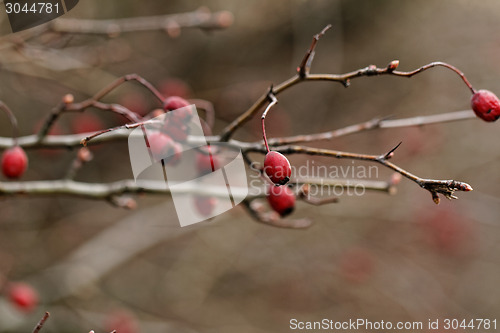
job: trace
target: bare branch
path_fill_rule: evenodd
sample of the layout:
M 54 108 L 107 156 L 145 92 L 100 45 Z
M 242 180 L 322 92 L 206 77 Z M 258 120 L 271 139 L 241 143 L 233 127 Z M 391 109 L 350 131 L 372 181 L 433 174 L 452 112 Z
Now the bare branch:
M 274 148 L 274 150 L 283 154 L 302 154 L 332 157 L 339 159 L 348 159 L 375 162 L 384 165 L 384 166 L 397 172 L 416 183 L 421 187 L 431 192 L 440 193 L 451 200 L 457 198 L 453 195 L 455 191 L 472 191 L 472 187 L 468 184 L 463 182 L 452 180 L 443 180 L 425 179 L 417 176 L 394 164 L 388 161 L 385 154 L 379 155 L 372 155 L 338 151 L 325 149 L 314 148 L 302 146 L 283 146 Z M 261 146 L 259 149 L 251 148 L 247 149 L 247 152 L 253 151 L 254 152 L 266 153 L 265 148 Z
M 242 203 L 252 217 L 257 221 L 261 223 L 276 227 L 282 228 L 295 229 L 302 229 L 310 227 L 312 225 L 312 221 L 309 219 L 284 219 L 279 216 L 279 214 L 273 211 L 264 211 L 262 204 L 256 201 L 244 200 Z
M 0 182 L 0 196 L 42 196 L 65 195 L 97 200 L 108 200 L 113 197 L 125 194 L 136 194 L 143 193 L 164 195 L 171 193 L 164 181 L 125 180 L 109 183 L 88 183 L 78 182 L 71 180 L 52 180 L 50 181 L 36 181 Z M 227 197 L 227 187 L 203 187 L 182 183 L 184 184 L 176 184 L 176 193 L 192 193 L 223 198 Z M 245 198 L 246 189 L 232 188 L 232 193 L 235 199 L 238 198 L 241 200 Z
M 287 80 L 275 86 L 272 94 L 277 95 L 297 84 L 306 81 L 327 81 L 338 82 L 348 87 L 351 79 L 366 76 L 391 75 L 402 77 L 411 77 L 432 67 L 441 66 L 448 68 L 459 74 L 472 93 L 475 92 L 463 73 L 453 66 L 442 62 L 434 62 L 423 66 L 413 71 L 408 72 L 396 71 L 389 67 L 379 68 L 374 65 L 370 65 L 364 68 L 343 74 L 312 74 L 306 73 L 302 76 L 298 74 Z M 221 140 L 225 141 L 229 140 L 236 130 L 242 126 L 253 117 L 258 110 L 263 107 L 267 99 L 267 93 L 259 98 L 251 107 L 223 129 L 220 134 Z
M 332 26 L 331 24 L 328 24 L 321 32 L 313 36 L 312 42 L 303 59 L 300 65 L 297 69 L 298 74 L 302 78 L 306 76 L 309 73 L 312 62 L 314 57 L 315 49 L 316 46 L 319 40 Z
M 62 18 L 52 21 L 47 28 L 52 31 L 59 32 L 77 34 L 104 34 L 113 37 L 123 33 L 145 31 L 163 30 L 175 37 L 174 30 L 179 30 L 182 28 L 197 28 L 209 30 L 228 28 L 232 24 L 233 20 L 232 14 L 227 11 L 222 11 L 211 13 L 207 8 L 203 7 L 194 12 L 190 12 L 170 15 L 165 15 L 102 20 L 66 19 Z

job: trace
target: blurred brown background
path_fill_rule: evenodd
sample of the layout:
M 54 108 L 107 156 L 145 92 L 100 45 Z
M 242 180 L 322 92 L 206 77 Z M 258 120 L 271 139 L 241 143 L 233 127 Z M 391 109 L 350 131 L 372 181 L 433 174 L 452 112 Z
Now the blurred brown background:
M 52 315 L 43 332 L 102 332 L 116 328 L 124 332 L 288 332 L 291 317 L 302 321 L 364 319 L 375 321 L 424 321 L 439 318 L 497 318 L 500 311 L 500 294 L 497 284 L 500 278 L 500 212 L 498 124 L 471 121 L 397 130 L 377 130 L 319 144 L 327 148 L 379 154 L 403 141 L 393 161 L 421 177 L 464 180 L 473 186 L 474 192 L 457 194 L 461 199 L 434 205 L 429 194 L 410 181 L 402 180 L 396 196 L 370 192 L 361 197 L 342 197 L 339 204 L 316 207 L 299 203 L 294 217 L 311 217 L 316 223 L 307 230 L 283 230 L 256 223 L 239 207 L 208 222 L 180 229 L 171 200 L 166 197 L 139 197 L 137 211 L 130 212 L 99 202 L 64 197 L 3 199 L 0 203 L 0 272 L 6 280 L 30 282 L 39 291 L 41 303 L 35 312 L 24 314 L 11 307 L 3 294 L 0 305 L 0 332 L 27 332 L 47 309 Z M 461 68 L 475 87 L 500 92 L 500 4 L 496 1 L 250 1 L 181 1 L 83 0 L 67 17 L 98 19 L 156 15 L 192 11 L 206 5 L 211 11 L 228 10 L 234 15 L 234 24 L 226 30 L 209 32 L 184 28 L 176 39 L 161 31 L 125 33 L 113 39 L 105 36 L 41 36 L 31 42 L 29 54 L 0 50 L 0 98 L 16 112 L 23 135 L 29 135 L 67 92 L 80 102 L 120 75 L 138 73 L 159 87 L 167 80 L 180 79 L 190 88 L 189 97 L 206 99 L 215 103 L 218 130 L 251 105 L 272 84 L 291 78 L 314 34 L 330 22 L 333 26 L 318 45 L 312 73 L 342 73 L 373 64 L 381 66 L 399 58 L 401 70 L 411 70 L 433 61 L 441 60 Z M 303 83 L 280 95 L 280 103 L 268 122 L 270 137 L 324 131 L 386 115 L 406 117 L 469 109 L 470 93 L 456 74 L 438 67 L 409 79 L 393 77 L 356 78 L 348 89 L 331 82 Z M 106 182 L 132 177 L 126 143 L 114 143 L 92 148 L 96 158 L 78 174 L 78 181 Z M 75 153 L 63 150 L 49 153 L 29 151 L 30 167 L 25 180 L 57 179 L 63 176 Z M 148 110 L 158 105 L 139 85 L 127 84 L 106 100 Z M 243 140 L 260 140 L 259 120 L 257 116 L 235 136 Z M 60 121 L 60 133 L 71 133 L 79 115 L 65 115 Z M 106 127 L 123 123 L 115 116 L 89 109 Z M 4 118 L 0 126 L 2 136 L 10 136 L 10 126 Z M 389 179 L 391 172 L 380 167 L 379 179 Z M 336 160 L 316 159 L 320 164 L 340 164 Z M 116 320 L 130 321 L 129 327 L 117 327 Z M 305 159 L 294 156 L 291 164 L 304 163 Z

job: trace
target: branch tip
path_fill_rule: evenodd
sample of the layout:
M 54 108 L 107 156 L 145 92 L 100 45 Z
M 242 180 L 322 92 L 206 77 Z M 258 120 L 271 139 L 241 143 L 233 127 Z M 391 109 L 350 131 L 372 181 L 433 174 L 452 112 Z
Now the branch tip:
M 387 159 L 385 160 L 392 158 L 394 155 L 395 150 L 402 144 L 402 140 L 400 143 L 393 148 L 387 153 L 383 156 L 383 159 Z
M 49 312 L 45 312 L 45 313 L 37 324 L 33 330 L 33 333 L 38 333 L 41 329 L 45 323 L 48 318 L 49 318 L 50 314 Z

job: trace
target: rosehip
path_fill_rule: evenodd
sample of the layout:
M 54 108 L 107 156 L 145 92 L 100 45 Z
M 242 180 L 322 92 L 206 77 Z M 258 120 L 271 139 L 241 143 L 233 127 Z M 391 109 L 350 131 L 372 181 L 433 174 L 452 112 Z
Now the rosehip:
M 180 142 L 184 142 L 186 141 L 190 131 L 189 127 L 182 123 L 174 122 L 170 121 L 166 121 L 163 127 L 163 131 L 168 135 L 175 140 Z M 179 111 L 174 111 L 177 112 Z
M 163 105 L 164 110 L 169 111 L 170 111 L 185 107 L 190 105 L 188 101 L 178 96 L 170 96 L 172 97 L 168 97 L 164 100 Z
M 500 101 L 496 95 L 490 91 L 486 90 L 480 90 L 473 94 L 471 101 L 471 106 L 473 110 L 477 116 L 485 121 L 490 122 L 496 121 L 500 116 Z
M 159 161 L 165 158 L 168 163 L 176 163 L 180 158 L 182 151 L 181 147 L 168 136 L 168 135 L 161 133 L 154 133 L 148 136 L 149 148 L 154 159 Z
M 173 96 L 166 98 L 163 104 L 163 109 L 166 111 L 172 111 L 176 110 L 171 116 L 169 120 L 173 120 L 174 122 L 181 123 L 187 123 L 191 119 L 193 115 L 193 111 L 191 108 L 187 108 L 180 110 L 179 109 L 189 106 L 191 104 L 186 100 L 177 96 Z
M 217 199 L 214 197 L 197 195 L 199 196 L 195 196 L 194 200 L 195 206 L 198 212 L 203 216 L 207 216 L 211 215 L 214 209 L 217 204 Z
M 183 150 L 181 145 L 179 143 L 175 142 L 174 142 L 172 151 L 173 155 L 172 155 L 168 158 L 167 163 L 170 165 L 177 165 L 181 159 Z
M 18 282 L 20 283 L 13 283 L 9 286 L 8 291 L 8 296 L 11 302 L 14 304 L 21 310 L 28 312 L 32 311 L 36 306 L 38 302 L 38 294 L 34 288 L 27 284 Z
M 210 173 L 215 170 L 218 169 L 219 163 L 217 157 L 212 154 L 197 153 L 196 160 L 196 167 L 201 176 Z
M 8 149 L 3 153 L 1 163 L 2 167 L 2 171 L 5 176 L 9 178 L 17 178 L 21 177 L 24 172 L 26 171 L 28 163 L 28 159 L 26 154 L 22 148 L 18 146 L 13 147 Z
M 285 186 L 270 186 L 267 194 L 267 198 L 270 205 L 273 210 L 283 217 L 293 212 L 295 205 L 295 195 L 289 187 Z
M 278 185 L 282 185 L 286 184 L 289 180 L 291 175 L 291 168 L 290 164 L 288 160 L 285 156 L 278 152 L 274 151 L 271 151 L 266 154 L 264 162 L 264 169 L 266 173 L 270 179 L 273 183 Z

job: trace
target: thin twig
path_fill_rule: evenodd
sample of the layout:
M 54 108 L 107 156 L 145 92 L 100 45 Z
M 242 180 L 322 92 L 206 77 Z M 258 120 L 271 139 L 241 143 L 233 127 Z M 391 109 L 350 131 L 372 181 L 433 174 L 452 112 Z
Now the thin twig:
M 51 31 L 76 34 L 102 34 L 110 36 L 116 36 L 122 33 L 143 31 L 162 30 L 169 31 L 169 29 L 196 28 L 211 30 L 216 29 L 224 29 L 230 26 L 233 20 L 231 12 L 225 11 L 211 13 L 207 8 L 202 8 L 197 11 L 170 15 L 165 15 L 138 17 L 105 20 L 85 19 L 60 19 L 52 21 L 48 27 Z
M 110 183 L 87 183 L 70 180 L 48 180 L 46 181 L 30 181 L 8 182 L 0 182 L 0 196 L 43 196 L 64 195 L 97 200 L 108 200 L 114 196 L 119 196 L 125 194 L 137 194 L 144 193 L 161 195 L 170 194 L 170 190 L 164 181 L 140 180 L 122 180 Z M 195 184 L 178 183 L 169 182 L 170 185 L 176 184 L 176 193 L 188 194 L 188 193 L 227 198 L 227 187 L 201 187 Z M 235 187 L 232 192 L 234 198 L 244 199 L 247 192 L 244 188 L 239 189 Z
M 409 118 L 385 120 L 381 120 L 377 118 L 366 122 L 327 132 L 314 134 L 301 135 L 279 138 L 272 138 L 268 140 L 269 146 L 275 146 L 332 139 L 347 135 L 353 134 L 367 130 L 379 128 L 401 128 L 414 126 L 418 126 L 466 120 L 476 118 L 472 110 L 468 110 L 433 115 L 413 117 Z M 44 137 L 43 141 L 39 142 L 37 135 L 30 135 L 17 138 L 18 142 L 21 147 L 30 149 L 47 148 L 73 148 L 81 146 L 81 140 L 97 133 L 84 133 L 82 134 L 58 135 L 48 135 Z M 87 142 L 89 144 L 98 144 L 106 142 L 119 141 L 126 141 L 131 133 L 126 129 L 131 128 L 138 124 L 145 124 L 148 122 L 142 122 L 135 124 L 131 124 L 119 126 L 106 131 L 107 135 L 100 135 Z M 228 144 L 237 148 L 244 148 L 260 146 L 264 143 L 260 142 L 247 143 L 235 140 L 230 140 Z M 215 136 L 203 138 L 193 136 L 189 136 L 187 141 L 196 143 L 201 142 L 206 139 L 209 143 L 215 143 L 219 141 L 219 137 Z M 10 148 L 13 144 L 12 138 L 0 137 L 0 149 Z
M 354 188 L 361 187 L 365 190 L 385 192 L 393 196 L 396 192 L 396 186 L 390 182 L 386 181 L 381 181 L 365 179 L 334 179 L 328 178 L 306 177 L 301 177 L 293 180 L 292 185 L 295 184 L 298 186 L 305 185 L 310 185 L 330 187 Z
M 325 149 L 314 148 L 302 146 L 283 146 L 279 147 L 275 147 L 274 150 L 283 154 L 302 154 L 332 157 L 339 159 L 346 159 L 366 161 L 376 162 L 384 166 L 397 172 L 416 183 L 421 187 L 429 191 L 433 196 L 438 193 L 442 194 L 449 199 L 457 199 L 454 195 L 454 191 L 472 191 L 472 187 L 468 184 L 463 182 L 452 180 L 438 180 L 421 178 L 388 161 L 387 157 L 387 153 L 380 155 L 372 155 L 338 151 Z M 267 152 L 263 146 L 258 149 L 247 149 L 247 152 L 253 151 L 265 154 Z
M 45 313 L 33 330 L 32 332 L 34 333 L 38 333 L 42 328 L 48 318 L 49 318 L 50 314 L 49 312 L 45 312 Z
M 356 133 L 379 128 L 400 128 L 418 126 L 459 121 L 473 119 L 477 118 L 472 110 L 464 110 L 462 111 L 449 112 L 440 114 L 397 119 L 386 119 L 376 118 L 365 122 L 326 132 L 302 135 L 297 135 L 288 137 L 274 138 L 268 140 L 269 146 L 274 146 L 299 143 L 304 142 L 309 142 L 329 140 Z
M 25 196 L 45 196 L 64 195 L 97 200 L 107 200 L 127 194 L 139 194 L 144 193 L 158 195 L 167 195 L 171 193 L 165 182 L 166 181 L 140 180 L 124 180 L 108 183 L 92 183 L 80 182 L 69 179 L 62 180 L 26 181 L 18 181 L 0 182 L 0 197 Z M 362 185 L 368 190 L 381 191 L 389 192 L 390 185 L 386 182 L 363 180 L 333 179 L 325 180 L 314 178 L 305 178 L 296 180 L 296 184 L 320 184 L 323 186 L 338 186 L 346 188 Z M 195 194 L 226 198 L 227 196 L 227 188 L 214 186 L 200 186 L 192 184 L 169 182 L 169 185 L 176 185 L 176 193 L 189 194 Z M 249 192 L 247 198 L 256 198 L 265 196 L 265 188 L 257 187 L 248 188 Z M 246 189 L 236 187 L 232 190 L 232 194 L 235 199 L 245 199 Z
M 260 210 L 261 204 L 255 201 L 249 200 L 244 200 L 242 203 L 244 207 L 255 220 L 261 223 L 276 227 L 282 228 L 293 229 L 304 229 L 309 227 L 312 225 L 312 221 L 306 218 L 300 219 L 284 219 L 279 216 L 279 214 L 273 211 L 264 211 Z M 255 208 L 258 206 L 259 208 Z
M 269 100 L 270 98 L 270 103 L 264 111 L 261 118 L 262 131 L 264 143 L 267 150 L 267 152 L 270 152 L 266 134 L 265 125 L 265 120 L 268 113 L 271 108 L 278 103 L 278 101 L 272 92 L 272 87 L 271 85 L 270 91 L 268 95 Z
M 417 69 L 413 71 L 407 72 L 396 71 L 392 71 L 392 75 L 411 77 L 414 75 L 433 67 L 440 66 L 447 68 L 453 71 L 459 75 L 470 90 L 473 95 L 476 92 L 468 80 L 465 76 L 464 73 L 454 66 L 451 65 L 443 62 L 432 62 Z
M 4 111 L 8 117 L 11 123 L 12 131 L 12 136 L 13 144 L 16 145 L 18 144 L 18 131 L 19 133 L 17 119 L 12 111 L 4 102 L 0 101 L 0 109 Z
M 135 113 L 123 106 L 118 104 L 108 104 L 100 102 L 100 100 L 124 83 L 130 81 L 136 81 L 147 89 L 162 103 L 165 97 L 149 82 L 137 74 L 130 74 L 121 77 L 103 88 L 92 97 L 79 103 L 73 103 L 73 95 L 66 95 L 61 103 L 53 109 L 51 113 L 44 122 L 38 133 L 38 142 L 40 143 L 47 135 L 52 127 L 63 112 L 80 112 L 92 107 L 99 109 L 116 113 L 122 115 L 128 120 L 134 122 L 140 122 L 140 117 Z
M 315 49 L 316 45 L 319 40 L 332 26 L 331 24 L 328 24 L 321 32 L 313 36 L 312 42 L 303 59 L 301 63 L 297 69 L 299 76 L 303 78 L 304 77 L 309 73 L 312 62 L 314 57 Z
M 78 171 L 87 163 L 92 160 L 93 156 L 92 152 L 86 147 L 81 147 L 77 152 L 71 164 L 66 173 L 65 179 L 67 180 L 74 179 Z
M 473 94 L 475 91 L 463 73 L 455 67 L 443 62 L 432 62 L 412 71 L 406 72 L 393 70 L 390 66 L 379 68 L 374 65 L 370 65 L 364 68 L 343 74 L 310 74 L 304 70 L 304 72 L 299 68 L 299 73 L 287 80 L 275 86 L 272 92 L 276 95 L 294 86 L 299 83 L 306 81 L 330 81 L 342 83 L 346 87 L 350 85 L 350 80 L 358 77 L 367 76 L 390 75 L 409 78 L 430 68 L 440 66 L 450 69 L 459 75 Z M 225 141 L 229 140 L 236 130 L 242 126 L 252 118 L 264 105 L 267 100 L 267 93 L 259 98 L 250 108 L 238 117 L 223 129 L 220 134 L 221 140 Z M 305 59 L 309 59 L 307 53 Z

